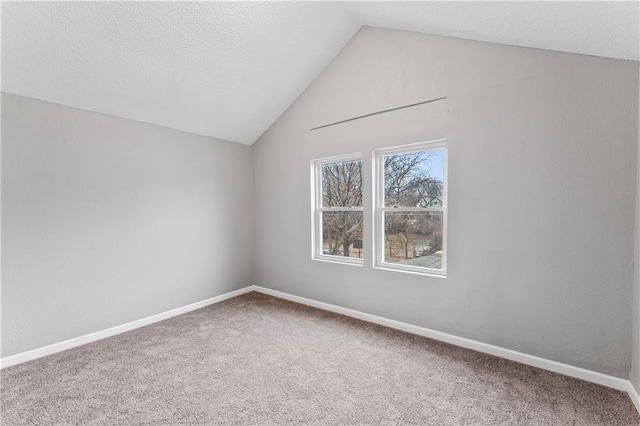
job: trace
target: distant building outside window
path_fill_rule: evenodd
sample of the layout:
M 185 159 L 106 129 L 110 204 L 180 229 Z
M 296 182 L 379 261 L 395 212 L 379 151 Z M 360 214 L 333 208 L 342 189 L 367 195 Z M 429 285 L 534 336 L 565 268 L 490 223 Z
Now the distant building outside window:
M 374 228 L 375 250 L 375 267 L 409 272 L 444 276 L 446 271 L 446 157 L 447 151 L 446 140 L 430 142 L 378 150 L 374 152 L 375 170 L 375 221 Z
M 447 257 L 447 144 L 445 140 L 433 141 L 382 149 L 373 152 L 373 224 L 366 227 L 372 231 L 368 236 L 363 226 L 363 154 L 356 154 L 312 160 L 312 259 L 338 262 L 362 266 L 366 248 L 373 247 L 372 259 L 374 268 L 445 277 Z

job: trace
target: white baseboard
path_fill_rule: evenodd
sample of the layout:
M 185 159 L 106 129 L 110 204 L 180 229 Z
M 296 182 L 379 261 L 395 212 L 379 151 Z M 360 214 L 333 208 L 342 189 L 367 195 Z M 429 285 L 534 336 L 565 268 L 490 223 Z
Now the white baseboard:
M 24 352 L 0 359 L 0 368 L 5 368 L 49 355 L 96 341 L 164 320 L 208 306 L 249 292 L 254 291 L 253 286 L 249 286 L 244 288 L 230 292 L 174 309 L 120 325 L 46 346 Z
M 630 393 L 630 381 L 612 376 L 531 355 L 453 335 L 393 320 L 314 300 L 258 286 L 253 286 L 253 290 L 265 294 L 347 316 L 440 341 L 525 364 L 557 373 L 602 385 L 618 390 Z
M 640 389 L 636 389 L 633 384 L 629 381 L 629 387 L 628 392 L 630 397 L 639 413 L 640 413 Z
M 253 285 L 195 303 L 124 324 L 18 354 L 0 359 L 0 368 L 12 366 L 106 338 L 202 308 L 249 292 L 254 291 L 313 307 L 414 334 L 507 359 L 550 371 L 602 385 L 621 391 L 627 392 L 640 413 L 640 396 L 629 380 L 619 378 L 523 353 L 480 342 L 433 330 L 322 302 L 258 286 Z

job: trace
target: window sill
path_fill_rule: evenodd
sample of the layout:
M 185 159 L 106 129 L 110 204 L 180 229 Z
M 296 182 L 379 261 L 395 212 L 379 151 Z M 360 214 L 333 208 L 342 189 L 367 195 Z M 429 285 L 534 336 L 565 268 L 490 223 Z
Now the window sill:
M 375 265 L 374 264 L 373 268 L 392 272 L 398 272 L 416 275 L 426 276 L 444 279 L 448 278 L 446 277 L 446 271 L 430 270 L 428 269 L 423 271 L 401 267 L 393 265 L 385 264 Z
M 335 256 L 314 256 L 311 260 L 317 261 L 344 265 L 353 266 L 363 267 L 364 263 L 363 259 L 346 258 L 342 258 Z

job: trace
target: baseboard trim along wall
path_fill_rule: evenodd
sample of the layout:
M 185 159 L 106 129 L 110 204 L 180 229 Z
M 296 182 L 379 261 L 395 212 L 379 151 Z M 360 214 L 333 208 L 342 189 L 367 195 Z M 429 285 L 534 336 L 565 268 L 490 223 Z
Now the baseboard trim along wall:
M 402 322 L 298 296 L 259 286 L 253 285 L 198 302 L 117 326 L 0 359 L 0 368 L 5 368 L 86 344 L 148 325 L 186 313 L 254 291 L 279 298 L 373 323 L 402 331 L 485 353 L 590 382 L 627 392 L 640 413 L 640 396 L 629 380 L 624 379 L 519 352 L 457 336 Z
M 243 294 L 253 291 L 252 285 L 240 289 L 174 309 L 120 325 L 67 340 L 17 354 L 0 359 L 0 368 L 5 368 L 76 347 L 122 333 L 158 322 L 167 319 L 236 297 Z
M 640 395 L 639 390 L 635 388 L 631 382 L 629 382 L 629 387 L 628 392 L 632 401 L 634 404 L 639 413 L 640 413 Z
M 515 351 L 465 338 L 385 318 L 338 306 L 258 286 L 252 288 L 258 292 L 298 303 L 336 313 L 410 333 L 496 356 L 539 368 L 602 385 L 618 390 L 630 393 L 631 384 L 629 380 L 623 379 L 589 370 Z

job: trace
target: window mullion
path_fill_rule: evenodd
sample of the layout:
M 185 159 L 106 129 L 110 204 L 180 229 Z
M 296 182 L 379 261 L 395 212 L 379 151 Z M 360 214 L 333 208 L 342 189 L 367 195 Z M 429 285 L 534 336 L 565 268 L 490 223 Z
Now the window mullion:
M 438 212 L 442 212 L 446 209 L 443 207 L 430 207 L 424 208 L 418 207 L 414 208 L 410 207 L 379 207 L 379 210 L 383 212 Z
M 361 247 L 355 248 L 354 241 L 362 240 L 362 222 L 363 206 L 344 206 L 340 204 L 353 203 L 362 198 L 362 154 L 352 154 L 350 155 L 313 160 L 314 172 L 313 216 L 315 224 L 314 234 L 315 242 L 313 250 L 313 259 L 362 266 Z M 334 254 L 325 251 L 328 247 L 332 252 L 338 247 L 338 253 Z M 326 237 L 328 237 L 329 245 L 325 248 Z M 358 256 L 353 257 L 356 252 Z
M 363 211 L 363 207 L 319 207 L 318 210 L 323 212 L 325 211 L 330 212 L 351 211 Z
M 433 141 L 374 151 L 374 223 L 373 232 L 375 251 L 374 268 L 437 276 L 446 276 L 447 202 L 447 140 Z M 423 195 L 413 191 L 414 186 L 401 184 L 402 191 L 397 199 L 408 207 L 393 207 L 385 206 L 386 196 L 385 185 L 388 179 L 395 180 L 395 172 L 403 181 L 407 175 L 411 180 L 416 169 L 419 174 L 429 170 L 428 178 L 433 180 L 435 185 L 440 180 L 440 190 L 431 187 L 425 188 L 429 192 Z M 428 200 L 429 207 L 409 207 Z M 388 171 L 385 166 L 387 156 L 391 162 Z M 416 199 L 420 196 L 430 196 L 430 199 Z M 432 163 L 437 165 L 435 169 L 431 168 Z M 409 254 L 409 250 L 413 250 L 413 254 Z M 428 153 L 421 158 L 422 153 Z M 436 174 L 430 174 L 434 169 Z

